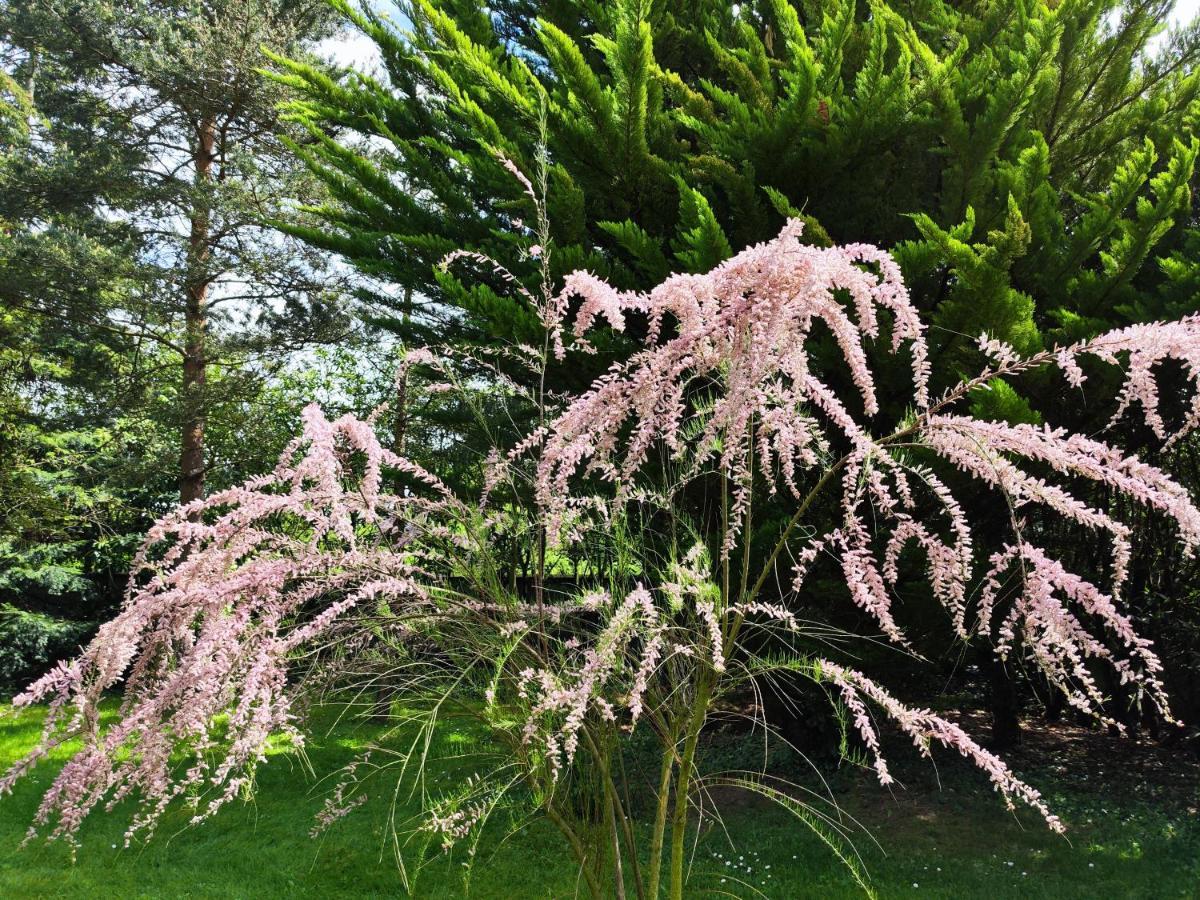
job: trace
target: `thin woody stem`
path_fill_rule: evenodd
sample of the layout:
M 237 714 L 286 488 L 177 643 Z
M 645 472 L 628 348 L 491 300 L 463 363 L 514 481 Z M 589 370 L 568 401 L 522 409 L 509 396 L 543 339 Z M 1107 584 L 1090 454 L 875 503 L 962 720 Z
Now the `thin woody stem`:
M 590 894 L 594 900 L 603 900 L 604 894 L 596 875 L 591 868 L 591 862 L 581 839 L 575 831 L 566 820 L 554 807 L 553 802 L 548 802 L 545 807 L 547 816 L 566 838 L 580 866 L 580 870 L 588 886 Z
M 669 894 L 671 900 L 683 900 L 684 863 L 687 822 L 687 814 L 693 765 L 700 732 L 705 720 L 715 681 L 715 673 L 707 669 L 701 674 L 697 689 L 697 695 L 693 705 L 678 776 L 672 825 L 671 860 Z
M 662 857 L 669 804 L 669 797 L 675 758 L 674 740 L 670 740 L 663 752 L 659 783 L 656 814 L 650 852 L 649 874 L 650 878 L 648 895 L 651 900 L 657 900 L 660 887 Z
M 607 754 L 602 753 L 599 744 L 586 726 L 581 731 L 601 771 L 603 777 L 607 802 L 613 817 L 610 823 L 613 833 L 614 862 L 617 870 L 618 894 L 624 895 L 624 883 L 621 867 L 620 839 L 616 827 L 618 818 L 631 854 L 631 863 L 639 900 L 644 897 L 640 869 L 637 857 L 635 839 L 631 822 L 620 799 Z

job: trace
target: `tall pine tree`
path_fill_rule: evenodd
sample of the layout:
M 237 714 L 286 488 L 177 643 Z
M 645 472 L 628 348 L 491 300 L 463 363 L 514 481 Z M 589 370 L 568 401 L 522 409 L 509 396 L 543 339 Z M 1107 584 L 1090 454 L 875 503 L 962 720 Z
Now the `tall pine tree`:
M 9 73 L 28 88 L 48 122 L 48 140 L 67 133 L 75 143 L 59 156 L 63 171 L 45 182 L 64 194 L 73 182 L 85 197 L 101 198 L 121 238 L 101 242 L 117 261 L 135 268 L 119 294 L 58 283 L 51 292 L 32 284 L 18 292 L 24 307 L 49 319 L 66 317 L 97 330 L 116 330 L 152 343 L 179 367 L 175 427 L 179 430 L 178 485 L 182 502 L 202 497 L 211 465 L 205 438 L 210 410 L 241 382 L 254 382 L 259 364 L 314 338 L 336 323 L 336 280 L 325 268 L 325 255 L 281 238 L 265 223 L 288 213 L 285 197 L 311 197 L 314 186 L 282 143 L 276 107 L 284 94 L 259 74 L 263 46 L 298 56 L 330 30 L 328 8 L 319 0 L 139 0 L 123 3 L 32 0 L 3 7 L 0 28 Z M 44 248 L 36 208 L 21 221 L 33 250 Z M 14 278 L 38 271 L 36 265 L 12 264 Z M 50 269 L 85 272 L 85 266 L 59 265 Z
M 119 4 L 32 0 L 0 4 L 0 687 L 14 686 L 75 649 L 82 625 L 106 616 L 122 595 L 131 555 L 149 524 L 180 498 L 239 481 L 269 465 L 291 428 L 292 399 L 263 389 L 271 374 L 311 337 L 342 333 L 336 279 L 327 279 L 326 254 L 280 238 L 265 222 L 280 215 L 285 199 L 320 190 L 278 138 L 278 88 L 258 75 L 262 41 L 295 54 L 328 29 L 328 9 L 321 3 L 200 3 L 151 0 Z

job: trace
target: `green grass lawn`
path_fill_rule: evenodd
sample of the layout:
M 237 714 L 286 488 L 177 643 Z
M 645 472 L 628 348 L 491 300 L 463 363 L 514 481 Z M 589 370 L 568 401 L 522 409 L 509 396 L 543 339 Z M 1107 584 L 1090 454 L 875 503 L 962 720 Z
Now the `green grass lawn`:
M 1051 834 L 1031 816 L 1010 816 L 976 775 L 943 759 L 940 790 L 929 765 L 913 763 L 897 771 L 909 787 L 889 793 L 855 772 L 841 775 L 833 783 L 839 805 L 865 823 L 882 847 L 863 836 L 857 844 L 881 897 L 1032 898 L 1200 897 L 1200 825 L 1196 820 L 1195 780 L 1167 769 L 1171 778 L 1145 780 L 1140 761 L 1122 762 L 1103 746 L 1087 748 L 1093 769 L 1070 763 L 1067 754 L 1039 769 L 1025 774 L 1043 789 L 1071 829 L 1066 839 Z M 64 845 L 18 847 L 53 768 L 49 764 L 0 801 L 0 898 L 377 897 L 403 894 L 385 834 L 386 797 L 376 797 L 315 841 L 308 833 L 331 783 L 320 783 L 291 756 L 280 752 L 262 769 L 256 801 L 231 805 L 205 825 L 186 829 L 182 812 L 168 817 L 153 841 L 123 849 L 127 813 L 98 814 L 86 825 L 76 862 Z M 860 897 L 850 877 L 816 840 L 770 808 L 731 796 L 722 827 L 710 828 L 697 845 L 692 872 L 692 895 L 753 895 L 745 883 L 771 898 Z M 551 829 L 536 824 L 485 850 L 471 881 L 471 896 L 490 898 L 573 897 L 576 872 Z M 310 743 L 309 759 L 317 774 L 334 772 L 373 738 L 373 730 L 342 725 Z M 423 873 L 416 892 L 419 897 L 462 897 L 462 857 L 438 857 Z M 36 739 L 37 713 L 24 712 L 0 720 L 0 765 L 9 763 Z

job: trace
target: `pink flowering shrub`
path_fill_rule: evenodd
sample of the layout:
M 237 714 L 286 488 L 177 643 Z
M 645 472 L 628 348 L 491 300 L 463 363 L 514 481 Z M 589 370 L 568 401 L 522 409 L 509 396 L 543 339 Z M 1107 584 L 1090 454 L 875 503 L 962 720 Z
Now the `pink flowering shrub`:
M 147 535 L 122 613 L 104 626 L 79 658 L 59 665 L 13 701 L 16 706 L 49 701 L 42 744 L 0 781 L 4 790 L 56 745 L 74 735 L 85 736 L 85 746 L 66 765 L 45 797 L 35 824 L 44 825 L 56 816 L 53 835 L 71 836 L 98 802 L 111 807 L 130 794 L 140 797 L 143 813 L 134 820 L 127 837 L 152 827 L 171 801 L 187 793 L 199 822 L 247 787 L 253 764 L 262 760 L 269 739 L 280 734 L 300 746 L 288 677 L 296 652 L 321 638 L 339 618 L 381 596 L 418 604 L 427 598 L 418 552 L 406 551 L 417 522 L 455 504 L 436 477 L 381 448 L 370 424 L 348 416 L 330 423 L 315 406 L 305 410 L 303 435 L 286 451 L 274 473 L 181 508 L 158 523 Z M 429 497 L 387 495 L 381 489 L 384 465 L 405 472 L 429 489 Z M 118 724 L 102 732 L 97 707 L 105 691 L 124 684 Z M 194 762 L 180 775 L 173 755 L 185 748 Z M 352 453 L 364 457 L 358 473 L 348 465 Z
M 1075 497 L 1071 484 L 1090 481 L 1171 519 L 1188 549 L 1200 545 L 1200 510 L 1170 476 L 1100 440 L 1050 428 L 982 421 L 964 411 L 973 390 L 1037 367 L 1058 367 L 1069 386 L 1083 383 L 1085 358 L 1127 368 L 1115 415 L 1136 414 L 1167 441 L 1200 422 L 1200 400 L 1173 431 L 1158 397 L 1155 367 L 1168 360 L 1200 379 L 1200 318 L 1138 326 L 1025 358 L 985 336 L 979 346 L 994 361 L 974 379 L 932 398 L 925 331 L 892 259 L 872 246 L 810 248 L 793 221 L 771 242 L 749 248 L 705 275 L 674 275 L 646 294 L 620 292 L 583 271 L 534 302 L 548 326 L 545 346 L 521 352 L 542 364 L 572 348 L 586 351 L 586 331 L 600 318 L 619 331 L 633 315 L 647 323 L 645 346 L 555 412 L 541 397 L 545 422 L 517 447 L 490 457 L 482 505 L 456 499 L 434 475 L 382 448 L 369 421 L 327 421 L 315 407 L 274 473 L 176 512 L 153 529 L 139 558 L 125 607 L 80 656 L 32 686 L 17 702 L 51 704 L 43 744 L 0 782 L 8 788 L 56 743 L 79 734 L 86 740 L 47 793 L 35 825 L 70 838 L 93 807 L 136 795 L 142 806 L 130 834 L 151 827 L 177 797 L 206 817 L 246 787 L 272 736 L 302 742 L 295 701 L 312 682 L 346 686 L 348 673 L 382 667 L 393 693 L 428 736 L 452 705 L 485 724 L 504 761 L 494 771 L 441 794 L 424 784 L 422 740 L 398 755 L 401 776 L 417 781 L 428 807 L 409 832 L 420 848 L 476 841 L 496 809 L 520 807 L 546 816 L 561 830 L 592 896 L 605 896 L 604 873 L 633 878 L 648 896 L 683 894 L 685 842 L 706 787 L 730 783 L 777 800 L 836 849 L 838 824 L 763 777 L 700 774 L 701 734 L 715 704 L 776 671 L 804 675 L 843 706 L 882 783 L 891 781 L 871 710 L 883 713 L 925 755 L 938 745 L 966 756 L 986 774 L 1007 804 L 1027 804 L 1057 831 L 1064 827 L 1037 793 L 956 725 L 924 709 L 912 709 L 862 673 L 806 650 L 806 628 L 790 602 L 816 563 L 838 566 L 851 599 L 890 642 L 907 647 L 895 592 L 906 547 L 920 553 L 930 589 L 960 638 L 997 635 L 1001 652 L 1021 651 L 1081 710 L 1103 719 L 1105 698 L 1095 674 L 1102 664 L 1168 718 L 1158 658 L 1121 609 L 1131 530 L 1110 513 Z M 683 509 L 684 487 L 711 484 L 720 496 L 719 521 L 663 561 L 630 547 L 578 595 L 552 595 L 538 578 L 533 598 L 515 592 L 497 538 L 524 525 L 544 571 L 547 553 L 594 535 L 619 535 L 634 508 Z M 614 761 L 633 730 L 646 728 L 660 743 L 661 771 L 647 853 L 640 856 Z M 1112 543 L 1103 585 L 1069 571 L 1024 523 L 1034 507 Z M 1011 510 L 1009 536 L 994 554 L 981 553 L 967 509 L 949 485 L 968 482 Z M 879 352 L 900 356 L 910 373 L 909 408 L 900 421 L 884 422 L 873 360 Z M 752 544 L 756 507 L 768 497 L 791 512 L 764 554 Z M 97 706 L 103 692 L 121 684 L 125 695 L 115 725 L 99 728 Z M 355 808 L 358 775 L 329 801 L 321 827 Z M 409 363 L 437 369 L 444 385 L 458 384 L 452 362 L 420 350 Z M 831 337 L 839 367 L 816 363 L 813 347 Z M 833 522 L 815 514 L 815 503 L 826 491 L 838 498 Z M 745 638 L 757 630 L 774 636 L 769 657 Z M 553 245 L 543 233 L 533 255 L 544 267 Z M 579 792 L 587 792 L 592 818 L 580 817 Z

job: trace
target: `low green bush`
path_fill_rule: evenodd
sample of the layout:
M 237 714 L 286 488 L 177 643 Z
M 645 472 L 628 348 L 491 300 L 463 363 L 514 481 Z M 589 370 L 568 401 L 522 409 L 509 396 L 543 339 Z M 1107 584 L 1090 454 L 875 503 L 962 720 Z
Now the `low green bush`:
M 73 656 L 92 627 L 91 623 L 73 621 L 59 618 L 44 613 L 22 610 L 8 603 L 0 604 L 0 692 L 9 693 L 17 691 L 42 674 L 58 660 Z

